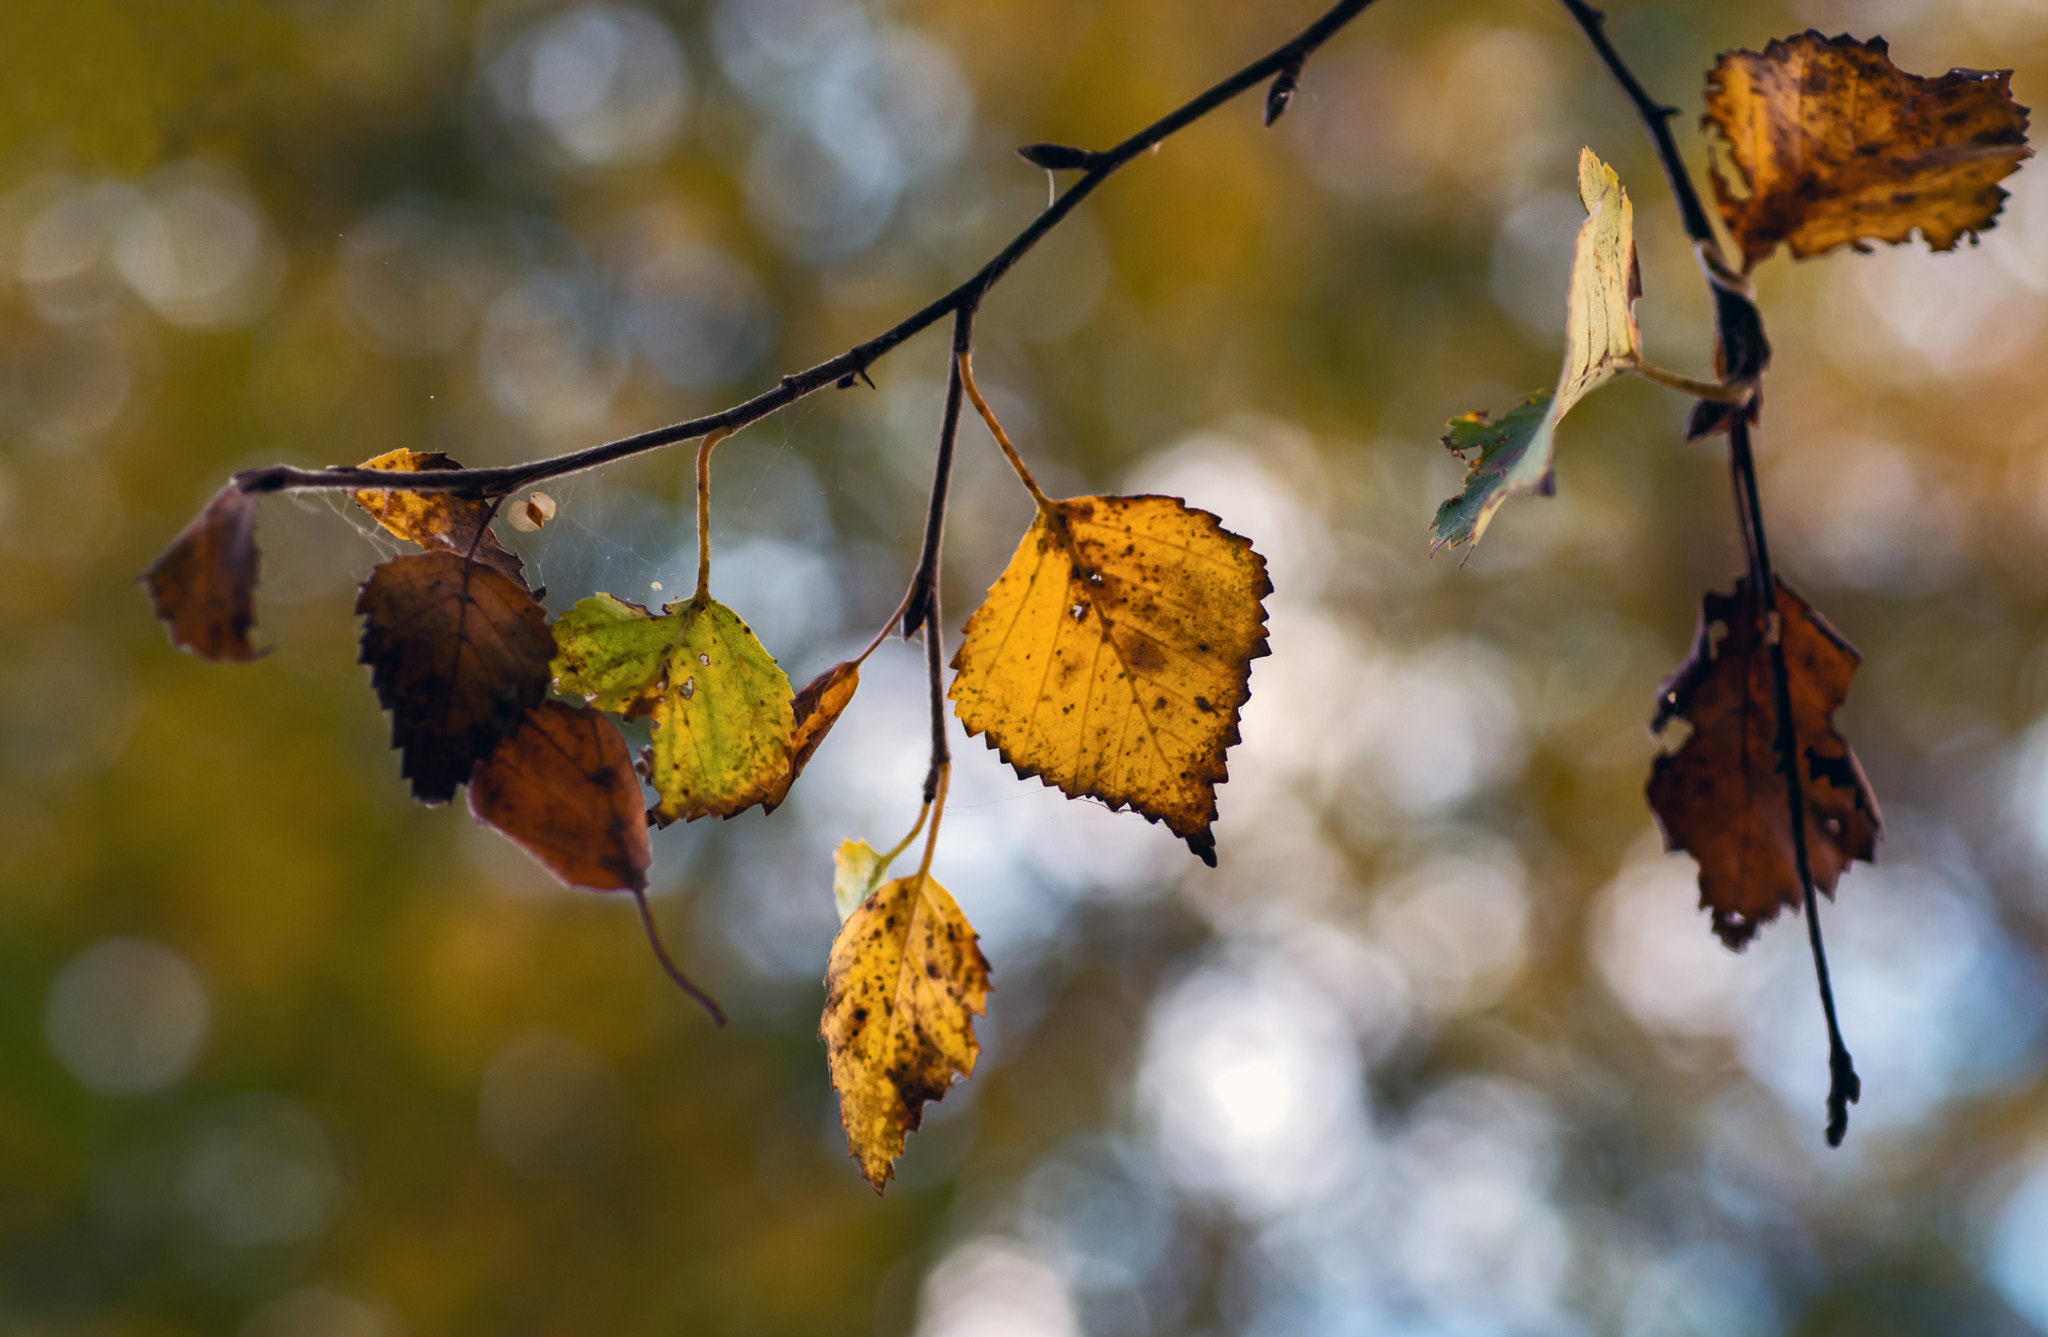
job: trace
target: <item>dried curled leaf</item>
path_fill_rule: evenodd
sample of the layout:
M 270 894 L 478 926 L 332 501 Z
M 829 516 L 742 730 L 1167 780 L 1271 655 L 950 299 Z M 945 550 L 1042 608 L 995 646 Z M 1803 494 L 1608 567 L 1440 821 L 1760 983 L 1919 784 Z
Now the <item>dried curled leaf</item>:
M 1561 418 L 1587 394 L 1641 361 L 1641 339 L 1633 308 L 1641 289 L 1630 202 L 1615 173 L 1587 148 L 1579 159 L 1579 195 L 1588 215 L 1577 235 L 1568 293 L 1566 355 L 1556 391 L 1533 397 L 1495 422 L 1480 411 L 1452 420 L 1444 445 L 1469 463 L 1462 492 L 1441 504 L 1432 524 L 1433 549 L 1480 541 L 1495 511 L 1508 497 L 1528 493 L 1548 495 L 1553 491 L 1554 432 Z
M 651 857 L 642 793 L 627 745 L 617 728 L 599 712 L 554 701 L 543 701 L 529 713 L 515 734 L 499 744 L 469 777 L 469 803 L 474 819 L 501 832 L 567 885 L 598 890 L 644 890 Z
M 581 600 L 554 627 L 557 654 L 552 666 L 561 693 L 584 696 L 593 706 L 631 718 L 648 715 L 656 724 L 648 772 L 660 796 L 655 815 L 663 822 L 732 815 L 768 798 L 790 770 L 794 724 L 790 682 L 752 632 L 731 610 L 705 595 L 668 605 L 661 617 L 605 593 Z
M 1701 906 L 1711 911 L 1714 930 L 1730 948 L 1739 949 L 1783 907 L 1799 908 L 1804 901 L 1792 845 L 1789 802 L 1776 748 L 1776 714 L 1765 620 L 1745 577 L 1731 595 L 1705 594 L 1692 653 L 1662 688 L 1653 729 L 1662 732 L 1677 719 L 1691 726 L 1683 746 L 1655 761 L 1647 792 L 1670 849 L 1688 851 L 1700 865 Z M 1779 580 L 1777 600 L 1806 811 L 1806 844 L 1815 887 L 1831 895 L 1851 859 L 1871 860 L 1883 826 L 1876 799 L 1851 748 L 1832 723 L 1860 660 L 1856 651 L 1801 597 Z
M 793 717 L 792 743 L 788 767 L 784 773 L 769 789 L 769 795 L 763 802 L 764 812 L 772 813 L 786 798 L 790 788 L 850 703 L 859 685 L 859 662 L 847 661 L 834 666 L 818 676 L 796 694 L 792 703 Z
M 254 535 L 257 497 L 231 485 L 221 490 L 177 536 L 139 578 L 148 585 L 157 616 L 167 623 L 173 642 L 207 660 L 245 662 L 259 657 L 248 636 L 254 622 L 253 593 L 258 575 L 258 555 Z
M 1936 251 L 1953 249 L 1960 238 L 1991 227 L 2007 192 L 1996 184 L 2026 158 L 2027 110 L 2012 99 L 2009 72 L 1956 69 L 1933 79 L 1907 74 L 1893 66 L 1883 39 L 1859 42 L 1845 34 L 1831 39 L 1813 30 L 1769 44 L 1761 54 L 1745 50 L 1724 53 L 1708 76 L 1705 125 L 1724 138 L 1734 180 L 1716 162 L 1711 179 L 1720 210 L 1751 268 L 1785 241 L 1797 258 L 1813 257 L 1845 243 L 1907 241 L 1917 228 Z
M 1163 496 L 1088 496 L 1045 504 L 985 601 L 966 623 L 949 695 L 969 735 L 983 735 L 1022 776 L 1039 776 L 1071 797 L 1092 797 L 1162 822 L 1213 867 L 1215 786 L 1227 780 L 1226 750 L 1238 741 L 1238 715 L 1248 695 L 1250 660 L 1267 653 L 1262 599 L 1272 588 L 1262 559 L 1246 539 L 1225 531 L 1214 516 Z
M 474 548 L 475 559 L 524 584 L 522 561 L 486 529 L 492 508 L 487 501 L 438 491 L 414 492 L 363 490 L 355 492 L 352 499 L 390 533 L 426 548 L 466 555 Z M 398 449 L 363 462 L 361 468 L 402 471 L 454 471 L 464 467 L 443 453 Z
M 393 745 L 403 751 L 402 774 L 412 782 L 414 797 L 427 804 L 444 803 L 545 696 L 553 644 L 544 612 L 523 585 L 496 568 L 469 562 L 453 552 L 433 551 L 396 558 L 378 566 L 361 588 L 355 610 L 365 617 L 359 660 L 372 668 L 372 682 L 382 704 L 392 715 Z
M 889 1180 L 908 1133 L 919 1128 L 923 1104 L 942 1099 L 956 1079 L 971 1075 L 978 1053 L 972 1017 L 984 1014 L 991 983 L 989 967 L 978 946 L 978 937 L 951 896 L 936 880 L 922 874 L 887 882 L 847 918 L 832 946 L 826 981 L 828 993 L 820 1028 L 852 1156 L 878 1194 Z

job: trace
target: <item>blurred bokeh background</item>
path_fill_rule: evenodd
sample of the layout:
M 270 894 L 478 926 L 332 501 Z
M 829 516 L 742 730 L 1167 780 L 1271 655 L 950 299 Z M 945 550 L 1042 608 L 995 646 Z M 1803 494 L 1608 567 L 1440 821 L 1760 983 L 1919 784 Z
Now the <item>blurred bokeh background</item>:
M 1357 1334 L 2026 1334 L 2048 1318 L 2048 169 L 2032 164 L 1981 247 L 1772 261 L 1759 276 L 1777 352 L 1760 449 L 1780 566 L 1866 655 L 1844 722 L 1885 804 L 1888 839 L 1824 912 L 1847 1034 L 1866 1082 L 1845 1147 L 1822 1144 L 1825 1040 L 1797 919 L 1735 957 L 1711 939 L 1684 856 L 1665 856 L 1643 799 L 1654 689 L 1687 648 L 1699 594 L 1740 570 L 1720 444 L 1681 445 L 1682 400 L 1642 382 L 1598 394 L 1563 429 L 1555 499 L 1512 502 L 1468 564 L 1427 552 L 1426 521 L 1460 474 L 1435 437 L 1454 412 L 1508 405 L 1555 376 L 1580 144 L 1614 162 L 1637 202 L 1650 356 L 1701 375 L 1709 349 L 1704 293 L 1640 130 L 1558 7 L 1535 0 L 1381 0 L 1309 65 L 1295 108 L 1270 132 L 1248 98 L 1121 173 L 996 291 L 978 326 L 981 380 L 1051 491 L 1167 490 L 1218 513 L 1272 562 L 1271 622 L 1207 871 L 1162 829 L 1018 781 L 978 744 L 963 744 L 936 869 L 982 932 L 996 981 L 978 1074 L 933 1110 L 881 1200 L 847 1160 L 817 1031 L 836 841 L 892 841 L 915 815 L 924 705 L 915 649 L 890 645 L 784 811 L 660 833 L 654 907 L 681 955 L 735 1015 L 719 1033 L 660 977 L 626 901 L 564 891 L 462 812 L 413 807 L 353 645 L 352 587 L 394 547 L 333 498 L 272 499 L 261 513 L 260 663 L 211 667 L 172 650 L 131 578 L 235 467 L 353 462 L 402 445 L 488 466 L 563 451 L 721 407 L 880 330 L 973 270 L 1048 199 L 1019 143 L 1109 144 L 1293 32 L 1320 6 L 1209 0 L 5 0 L 0 27 L 0 1335 L 916 1334 L 921 1337 Z M 896 602 L 917 546 L 946 361 L 941 332 L 727 444 L 715 467 L 715 584 L 800 682 L 863 642 Z M 1811 26 L 1887 36 L 1903 68 L 2014 67 L 2022 102 L 2048 90 L 2048 10 L 2034 0 L 1614 0 L 1611 31 L 1705 163 L 1694 120 L 1712 56 Z M 599 588 L 641 601 L 693 571 L 683 452 L 554 485 L 560 518 L 517 542 L 557 608 Z M 1012 550 L 1030 509 L 977 424 L 966 429 L 948 539 L 947 624 L 955 630 Z

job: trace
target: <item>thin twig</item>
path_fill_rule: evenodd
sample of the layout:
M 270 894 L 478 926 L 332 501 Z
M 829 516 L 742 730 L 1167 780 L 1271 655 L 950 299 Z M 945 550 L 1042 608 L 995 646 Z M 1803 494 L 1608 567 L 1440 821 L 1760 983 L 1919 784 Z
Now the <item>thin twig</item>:
M 1777 763 L 1786 787 L 1795 870 L 1802 888 L 1809 942 L 1829 1039 L 1830 1084 L 1826 1138 L 1830 1146 L 1839 1146 L 1847 1130 L 1848 1106 L 1860 1098 L 1860 1079 L 1841 1035 L 1822 934 L 1807 838 L 1807 811 L 1798 761 L 1799 754 L 1774 576 L 1763 519 L 1748 422 L 1739 416 L 1731 423 L 1730 440 L 1738 506 L 1745 514 L 1745 532 L 1750 548 L 1752 594 L 1757 602 L 1756 611 L 1766 628 L 1772 683 Z
M 902 620 L 902 635 L 907 639 L 937 614 L 937 591 L 944 526 L 962 402 L 962 384 L 958 363 L 960 350 L 970 347 L 975 306 L 962 306 L 955 314 L 953 337 L 954 363 L 949 379 L 942 417 L 941 431 L 919 560 Z
M 717 1002 L 690 979 L 671 958 L 661 938 L 644 892 L 633 888 L 632 893 L 650 945 L 664 971 L 683 992 L 707 1011 L 719 1027 L 727 1025 L 727 1016 Z
M 581 472 L 719 430 L 734 431 L 832 384 L 860 375 L 891 350 L 947 315 L 974 306 L 1027 253 L 1112 174 L 1170 136 L 1285 69 L 1302 62 L 1374 1 L 1341 0 L 1294 38 L 1113 147 L 1091 156 L 1089 169 L 972 277 L 885 332 L 823 363 L 783 377 L 776 386 L 740 404 L 706 416 L 571 453 L 519 465 L 436 474 L 428 472 L 408 474 L 400 484 L 387 471 L 343 467 L 309 470 L 279 464 L 237 473 L 234 483 L 245 492 L 341 489 L 366 490 L 452 491 L 475 496 L 497 495 L 530 484 Z
M 1731 471 L 1756 610 L 1766 625 L 1775 721 L 1774 749 L 1786 789 L 1795 867 L 1801 886 L 1809 938 L 1830 1043 L 1827 1142 L 1838 1146 L 1847 1131 L 1847 1106 L 1860 1098 L 1860 1081 L 1840 1031 L 1818 915 L 1818 903 L 1807 842 L 1807 811 L 1776 592 L 1750 436 L 1760 401 L 1753 395 L 1741 409 L 1712 409 L 1705 420 L 1696 410 L 1695 425 L 1707 420 L 1725 425 L 1729 435 Z M 1602 13 L 1582 0 L 1561 0 L 1637 111 L 1653 141 L 1716 305 L 1718 367 L 1729 382 L 1757 382 L 1771 355 L 1760 314 L 1743 279 L 1725 263 L 1710 222 L 1676 146 L 1668 121 L 1678 110 L 1653 100 L 1604 34 Z

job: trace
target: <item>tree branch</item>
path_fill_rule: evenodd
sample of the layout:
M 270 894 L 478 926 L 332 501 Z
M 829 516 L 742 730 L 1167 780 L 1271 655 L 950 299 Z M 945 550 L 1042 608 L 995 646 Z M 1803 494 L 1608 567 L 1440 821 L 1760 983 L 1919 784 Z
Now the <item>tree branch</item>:
M 1753 594 L 1767 631 L 1775 729 L 1774 748 L 1786 788 L 1795 871 L 1801 885 L 1810 946 L 1830 1044 L 1827 1142 L 1838 1147 L 1847 1130 L 1847 1106 L 1860 1097 L 1860 1081 L 1840 1031 L 1822 935 L 1807 840 L 1807 814 L 1773 572 L 1750 437 L 1760 400 L 1754 392 L 1744 404 L 1733 406 L 1702 400 L 1696 405 L 1687 437 L 1724 429 L 1729 432 L 1731 470 Z M 1669 120 L 1678 110 L 1653 100 L 1604 34 L 1604 15 L 1583 0 L 1561 0 L 1637 111 L 1656 148 L 1716 305 L 1717 363 L 1727 380 L 1757 383 L 1771 355 L 1760 314 L 1743 278 L 1729 268 L 1670 131 Z
M 1296 68 L 1374 0 L 1342 0 L 1294 38 L 1108 150 L 1089 155 L 1090 168 L 972 277 L 888 330 L 827 361 L 784 377 L 770 390 L 719 412 L 572 453 L 519 465 L 444 473 L 410 472 L 397 482 L 388 471 L 346 467 L 310 470 L 280 464 L 239 472 L 233 482 L 245 493 L 312 490 L 449 491 L 475 496 L 501 495 L 532 484 L 588 470 L 720 430 L 733 432 L 826 387 L 863 375 L 873 363 L 944 316 L 978 305 L 986 293 L 1028 252 L 1110 176 L 1144 152 L 1243 93 L 1290 68 Z

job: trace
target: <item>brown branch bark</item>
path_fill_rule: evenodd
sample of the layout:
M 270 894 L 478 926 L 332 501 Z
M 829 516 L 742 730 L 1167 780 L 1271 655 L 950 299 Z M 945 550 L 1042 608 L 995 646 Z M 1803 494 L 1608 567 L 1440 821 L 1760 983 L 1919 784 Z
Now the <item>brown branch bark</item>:
M 571 453 L 524 464 L 443 474 L 420 472 L 404 474 L 402 485 L 387 471 L 345 467 L 310 470 L 281 464 L 242 471 L 233 480 L 242 491 L 255 493 L 314 490 L 446 490 L 474 496 L 494 496 L 662 448 L 718 430 L 734 432 L 821 389 L 859 377 L 888 352 L 947 315 L 979 305 L 983 297 L 1029 251 L 1116 171 L 1180 130 L 1270 78 L 1300 65 L 1374 0 L 1341 0 L 1295 37 L 1109 149 L 1087 155 L 1088 170 L 979 270 L 951 291 L 877 336 L 811 368 L 783 376 L 774 388 L 719 412 Z

